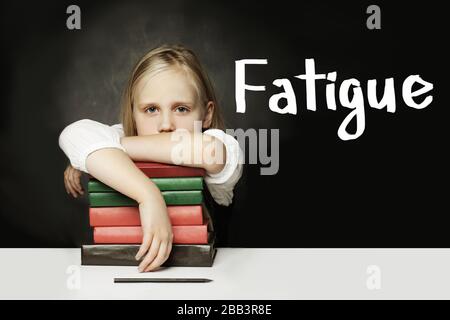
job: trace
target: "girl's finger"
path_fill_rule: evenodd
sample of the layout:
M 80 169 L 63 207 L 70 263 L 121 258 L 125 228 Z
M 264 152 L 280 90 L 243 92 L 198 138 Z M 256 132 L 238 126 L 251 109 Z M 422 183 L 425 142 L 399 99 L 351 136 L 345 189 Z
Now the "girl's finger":
M 75 169 L 73 169 L 74 173 L 73 175 L 74 177 L 75 183 L 80 194 L 83 194 L 84 192 L 82 187 L 81 184 L 80 179 L 81 181 L 81 175 L 79 171 Z
M 75 172 L 73 168 L 71 168 L 69 173 L 70 177 L 70 180 L 72 188 L 74 189 L 77 194 L 78 192 L 78 188 L 76 184 L 76 181 Z
M 69 194 L 69 190 L 67 184 L 67 175 L 65 170 L 64 175 L 64 176 L 63 180 L 65 189 L 67 194 Z
M 70 181 L 69 182 L 69 188 L 71 195 L 75 198 L 77 198 L 77 193 L 73 187 Z
M 153 235 L 154 234 L 148 233 L 144 233 L 143 240 L 138 252 L 135 257 L 137 259 L 135 260 L 140 260 L 144 254 L 146 254 L 150 247 L 152 241 Z
M 148 266 L 154 260 L 158 253 L 161 242 L 158 237 L 154 236 L 149 250 L 143 261 L 141 263 L 138 268 L 140 272 L 143 272 Z
M 172 249 L 172 241 L 170 241 L 167 246 L 166 253 L 166 261 L 169 257 Z
M 71 173 L 69 170 L 68 177 L 68 184 L 70 192 L 75 199 L 77 196 L 77 192 L 73 184 L 72 179 Z
M 71 172 L 71 182 L 72 186 L 76 193 L 77 198 L 80 193 L 81 196 L 81 192 L 77 185 L 77 178 L 75 169 L 72 169 Z
M 160 245 L 157 256 L 155 258 L 145 270 L 145 272 L 151 271 L 152 270 L 158 267 L 164 263 L 166 259 L 167 243 L 168 242 L 162 242 Z
M 66 184 L 67 188 L 72 196 L 75 197 L 76 197 L 76 193 L 72 186 L 70 179 L 70 178 L 69 174 L 68 174 L 65 181 L 66 181 Z

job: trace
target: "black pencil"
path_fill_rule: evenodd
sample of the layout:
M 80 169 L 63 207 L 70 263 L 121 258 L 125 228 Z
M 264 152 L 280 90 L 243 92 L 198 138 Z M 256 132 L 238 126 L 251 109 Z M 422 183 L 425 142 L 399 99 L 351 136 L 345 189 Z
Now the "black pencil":
M 146 282 L 167 283 L 202 283 L 209 282 L 213 281 L 211 279 L 203 278 L 114 278 L 114 283 L 133 283 Z

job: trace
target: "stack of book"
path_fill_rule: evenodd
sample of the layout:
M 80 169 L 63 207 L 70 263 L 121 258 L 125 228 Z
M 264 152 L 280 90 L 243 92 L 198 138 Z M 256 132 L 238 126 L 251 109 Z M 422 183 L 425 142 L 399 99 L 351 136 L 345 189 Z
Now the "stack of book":
M 136 166 L 147 176 L 151 179 L 160 190 L 166 203 L 174 237 L 171 254 L 162 266 L 174 266 L 207 267 L 212 266 L 216 251 L 214 228 L 210 213 L 203 199 L 203 180 L 205 173 L 204 169 L 149 162 L 135 162 Z M 90 200 L 89 217 L 90 224 L 93 229 L 93 238 L 94 244 L 82 245 L 82 265 L 121 265 L 136 266 L 140 264 L 135 258 L 143 238 L 139 210 L 137 202 L 95 179 L 91 176 L 88 183 L 89 202 Z

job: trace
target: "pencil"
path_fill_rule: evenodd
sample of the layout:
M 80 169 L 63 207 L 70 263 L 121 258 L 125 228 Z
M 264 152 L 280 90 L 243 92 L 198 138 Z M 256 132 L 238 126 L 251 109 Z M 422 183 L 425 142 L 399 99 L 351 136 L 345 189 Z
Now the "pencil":
M 203 278 L 114 278 L 114 283 L 135 283 L 144 282 L 165 283 L 204 283 L 213 281 L 211 279 Z

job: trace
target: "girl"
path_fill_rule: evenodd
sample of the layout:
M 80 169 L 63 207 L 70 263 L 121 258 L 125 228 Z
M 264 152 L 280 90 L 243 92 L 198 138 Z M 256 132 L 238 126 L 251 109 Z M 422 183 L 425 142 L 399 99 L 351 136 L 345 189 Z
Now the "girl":
M 205 182 L 213 198 L 218 204 L 228 206 L 232 201 L 234 187 L 242 175 L 242 152 L 236 139 L 224 132 L 223 122 L 213 87 L 207 75 L 193 52 L 181 46 L 171 46 L 165 45 L 152 50 L 140 59 L 134 68 L 123 96 L 121 108 L 121 123 L 110 126 L 88 119 L 80 120 L 69 125 L 60 133 L 59 145 L 71 162 L 64 173 L 65 190 L 76 198 L 84 194 L 80 182 L 81 171 L 85 172 L 138 202 L 144 239 L 136 256 L 137 261 L 145 256 L 138 267 L 140 272 L 153 270 L 162 264 L 168 257 L 171 251 L 173 234 L 164 199 L 155 184 L 136 167 L 133 161 L 151 161 L 205 168 L 206 172 Z M 180 148 L 180 143 L 189 156 L 175 162 L 172 155 L 175 148 Z M 184 139 L 173 139 L 180 131 L 184 131 Z M 198 160 L 189 162 L 188 158 Z

